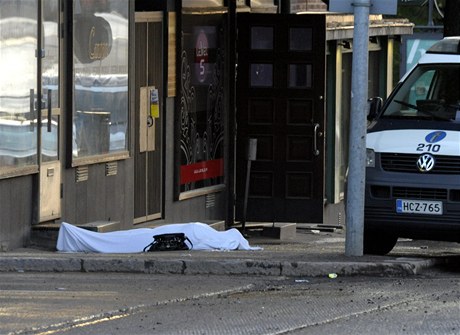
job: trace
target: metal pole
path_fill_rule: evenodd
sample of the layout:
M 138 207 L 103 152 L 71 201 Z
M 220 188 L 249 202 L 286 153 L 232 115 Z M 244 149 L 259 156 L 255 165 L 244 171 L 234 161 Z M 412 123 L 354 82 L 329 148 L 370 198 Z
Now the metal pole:
M 428 5 L 428 21 L 427 25 L 431 27 L 432 26 L 434 26 L 433 15 L 433 0 L 429 0 Z
M 346 206 L 346 237 L 345 254 L 348 256 L 363 256 L 364 208 L 365 170 L 366 146 L 366 117 L 368 86 L 368 52 L 370 0 L 353 0 L 354 14 L 353 50 L 352 67 L 352 81 L 351 104 L 350 127 L 349 161 Z

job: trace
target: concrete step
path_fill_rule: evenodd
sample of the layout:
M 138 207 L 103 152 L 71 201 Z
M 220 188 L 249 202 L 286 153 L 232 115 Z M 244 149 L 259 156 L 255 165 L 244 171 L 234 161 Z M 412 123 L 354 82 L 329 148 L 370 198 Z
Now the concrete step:
M 30 246 L 42 249 L 49 250 L 55 250 L 58 237 L 59 230 L 61 225 L 60 223 L 43 223 L 41 224 L 33 225 L 32 228 L 30 240 Z M 116 221 L 93 221 L 95 222 L 84 223 L 86 224 L 77 225 L 77 227 L 97 232 L 104 232 L 115 231 L 120 229 L 120 222 Z
M 237 222 L 234 227 L 238 229 L 244 235 L 256 235 L 273 238 L 281 240 L 286 240 L 295 239 L 296 235 L 296 223 L 288 222 L 247 222 L 244 226 L 244 230 L 242 224 L 242 223 Z
M 84 223 L 86 224 L 77 225 L 77 227 L 85 229 L 96 232 L 109 232 L 114 231 L 122 229 L 121 228 L 120 222 L 116 221 L 93 221 L 95 222 Z

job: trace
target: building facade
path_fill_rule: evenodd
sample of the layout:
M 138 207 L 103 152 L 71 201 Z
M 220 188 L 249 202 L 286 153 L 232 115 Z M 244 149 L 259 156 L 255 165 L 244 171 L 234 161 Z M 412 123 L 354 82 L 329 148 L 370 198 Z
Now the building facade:
M 277 5 L 272 1 L 179 0 L 175 1 L 103 0 L 0 0 L 0 210 L 0 249 L 4 250 L 40 243 L 33 238 L 40 232 L 57 231 L 61 222 L 88 226 L 97 230 L 129 229 L 147 225 L 174 222 L 224 222 L 227 228 L 241 220 L 263 222 L 305 222 L 342 224 L 343 198 L 346 173 L 348 117 L 351 74 L 352 16 L 329 13 L 321 1 L 282 1 Z M 393 50 L 400 36 L 411 33 L 412 25 L 404 20 L 386 20 L 376 16 L 371 18 L 370 39 L 370 95 L 385 96 L 392 84 Z M 255 160 L 248 164 L 248 142 L 257 140 Z

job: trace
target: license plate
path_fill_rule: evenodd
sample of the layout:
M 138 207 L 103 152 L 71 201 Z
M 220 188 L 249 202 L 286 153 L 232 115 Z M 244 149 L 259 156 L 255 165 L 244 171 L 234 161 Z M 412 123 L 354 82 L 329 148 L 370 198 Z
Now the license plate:
M 428 201 L 418 200 L 400 199 L 396 199 L 396 213 L 409 213 L 420 214 L 439 215 L 443 215 L 443 206 L 441 201 Z

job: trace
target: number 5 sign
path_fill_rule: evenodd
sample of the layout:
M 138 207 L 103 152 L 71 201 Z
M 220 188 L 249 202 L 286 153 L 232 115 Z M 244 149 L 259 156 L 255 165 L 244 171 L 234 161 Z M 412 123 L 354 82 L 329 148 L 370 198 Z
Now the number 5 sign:
M 201 83 L 205 82 L 207 74 L 207 65 L 209 60 L 209 56 L 208 52 L 209 46 L 208 39 L 204 31 L 202 29 L 197 37 L 195 48 L 195 73 L 197 77 L 197 80 Z

